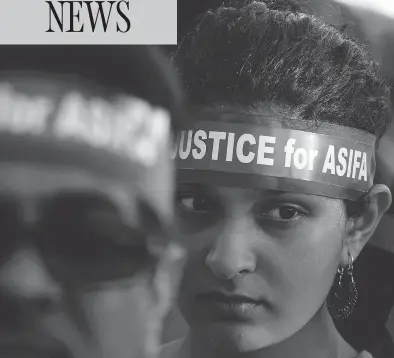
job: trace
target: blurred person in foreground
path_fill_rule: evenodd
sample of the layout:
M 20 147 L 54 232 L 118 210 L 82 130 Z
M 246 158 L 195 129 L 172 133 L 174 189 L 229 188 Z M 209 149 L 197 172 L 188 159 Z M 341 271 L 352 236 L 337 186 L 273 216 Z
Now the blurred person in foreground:
M 360 299 L 353 266 L 391 203 L 391 193 L 387 186 L 375 183 L 376 147 L 391 121 L 389 85 L 377 74 L 377 66 L 366 51 L 343 33 L 314 16 L 299 12 L 290 1 L 237 1 L 207 12 L 194 31 L 184 38 L 174 59 L 184 82 L 196 121 L 180 135 L 173 154 L 177 164 L 177 220 L 182 238 L 189 252 L 177 304 L 190 329 L 184 339 L 163 347 L 162 358 L 229 358 L 356 358 L 365 350 L 373 352 L 376 358 L 393 358 L 393 350 L 375 350 L 370 346 L 354 347 L 342 337 L 335 324 L 351 317 Z
M 181 98 L 181 91 L 166 60 L 155 48 L 139 47 L 78 46 L 24 47 L 0 47 L 0 216 L 1 220 L 0 279 L 0 357 L 87 358 L 142 358 L 155 356 L 161 333 L 161 321 L 170 305 L 182 264 L 183 250 L 173 239 L 171 230 L 173 173 L 168 151 Z

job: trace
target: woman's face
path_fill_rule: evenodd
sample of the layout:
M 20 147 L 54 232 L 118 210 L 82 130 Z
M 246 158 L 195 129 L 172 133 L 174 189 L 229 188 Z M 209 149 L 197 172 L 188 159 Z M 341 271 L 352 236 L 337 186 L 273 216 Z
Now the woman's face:
M 189 250 L 189 258 L 182 282 L 179 303 L 181 311 L 191 328 L 198 334 L 220 345 L 241 351 L 256 350 L 284 340 L 299 331 L 316 313 L 323 304 L 329 292 L 339 265 L 345 236 L 347 219 L 343 201 L 314 195 L 226 187 L 179 184 L 177 194 L 177 216 L 184 240 Z

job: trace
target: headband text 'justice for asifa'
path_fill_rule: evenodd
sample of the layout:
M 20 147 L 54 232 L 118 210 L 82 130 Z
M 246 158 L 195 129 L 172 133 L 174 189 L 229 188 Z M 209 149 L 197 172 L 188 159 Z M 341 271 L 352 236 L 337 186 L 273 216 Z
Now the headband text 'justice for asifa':
M 321 125 L 310 131 L 266 125 L 207 121 L 197 121 L 190 128 L 179 133 L 172 156 L 176 161 L 178 182 L 260 188 L 274 190 L 298 192 L 351 200 L 356 200 L 370 189 L 373 184 L 376 164 L 375 157 L 375 137 L 367 132 L 337 125 Z

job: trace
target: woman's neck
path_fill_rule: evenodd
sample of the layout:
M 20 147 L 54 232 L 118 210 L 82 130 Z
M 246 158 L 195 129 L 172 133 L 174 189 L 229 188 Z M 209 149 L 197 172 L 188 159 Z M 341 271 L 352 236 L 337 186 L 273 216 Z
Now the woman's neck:
M 184 349 L 189 350 L 189 354 L 184 353 L 181 358 L 248 358 L 352 358 L 357 356 L 357 352 L 345 342 L 336 329 L 325 307 L 323 307 L 303 328 L 291 337 L 280 343 L 252 352 L 231 352 L 223 350 L 223 347 L 215 347 L 212 342 L 208 342 L 198 337 L 191 331 L 188 338 L 185 342 Z

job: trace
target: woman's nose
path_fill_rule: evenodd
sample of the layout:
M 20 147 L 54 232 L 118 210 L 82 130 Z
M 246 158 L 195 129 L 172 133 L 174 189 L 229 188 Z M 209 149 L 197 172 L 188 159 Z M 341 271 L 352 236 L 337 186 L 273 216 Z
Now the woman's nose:
M 236 219 L 232 221 L 224 231 L 215 238 L 205 259 L 205 263 L 216 276 L 221 279 L 231 279 L 238 275 L 253 273 L 256 268 L 256 259 L 253 250 L 253 236 L 256 235 L 251 229 L 254 224 L 245 219 Z

